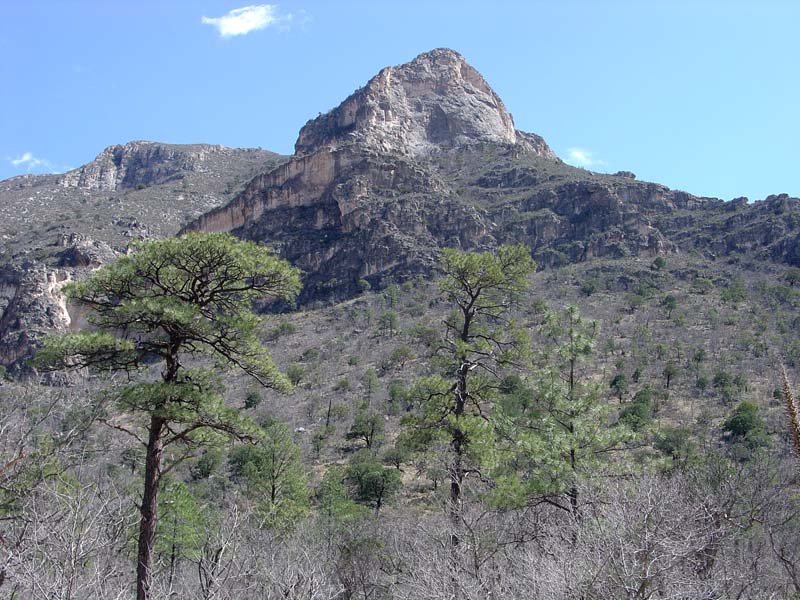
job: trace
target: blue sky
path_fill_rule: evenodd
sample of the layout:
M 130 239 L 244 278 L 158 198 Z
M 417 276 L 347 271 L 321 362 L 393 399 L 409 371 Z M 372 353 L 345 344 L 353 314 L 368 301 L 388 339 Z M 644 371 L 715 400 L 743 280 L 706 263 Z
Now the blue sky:
M 641 178 L 701 195 L 760 198 L 783 191 L 800 197 L 800 45 L 797 41 L 800 1 L 568 1 L 530 2 L 286 0 L 264 6 L 243 1 L 0 0 L 0 179 L 24 173 L 61 171 L 88 162 L 106 146 L 137 139 L 178 143 L 205 142 L 291 153 L 298 129 L 309 119 L 332 108 L 384 66 L 406 62 L 422 51 L 445 46 L 459 51 L 482 73 L 514 114 L 517 128 L 541 134 L 566 161 L 600 171 L 632 170 Z M 248 5 L 257 9 L 231 13 Z

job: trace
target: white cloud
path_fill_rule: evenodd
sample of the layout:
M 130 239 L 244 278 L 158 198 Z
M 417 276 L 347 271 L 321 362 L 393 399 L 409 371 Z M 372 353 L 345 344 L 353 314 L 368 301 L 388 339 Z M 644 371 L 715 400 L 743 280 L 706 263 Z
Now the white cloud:
M 49 166 L 49 161 L 37 158 L 30 152 L 25 152 L 18 158 L 14 159 L 10 159 L 11 164 L 16 167 L 24 167 L 28 172 L 40 166 Z
M 564 161 L 575 166 L 583 167 L 585 168 L 604 165 L 604 161 L 598 159 L 594 157 L 594 153 L 590 151 L 575 147 L 567 149 L 567 157 Z
M 26 172 L 30 173 L 34 171 L 54 173 L 60 173 L 71 169 L 69 167 L 65 167 L 54 165 L 51 161 L 42 158 L 38 158 L 31 152 L 25 152 L 18 158 L 9 158 L 8 160 L 14 167 L 23 168 Z
M 225 38 L 242 35 L 272 26 L 286 26 L 292 19 L 292 14 L 279 14 L 277 5 L 263 4 L 243 7 L 232 10 L 224 16 L 212 18 L 203 16 L 201 20 L 203 24 L 207 24 L 216 27 L 221 37 Z

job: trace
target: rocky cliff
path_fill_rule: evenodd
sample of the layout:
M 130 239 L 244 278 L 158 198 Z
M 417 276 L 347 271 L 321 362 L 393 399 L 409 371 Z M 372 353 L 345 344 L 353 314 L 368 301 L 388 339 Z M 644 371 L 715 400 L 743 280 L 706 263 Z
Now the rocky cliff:
M 252 158 L 269 158 L 270 153 L 229 148 L 218 145 L 197 144 L 191 145 L 172 145 L 146 141 L 136 141 L 108 147 L 91 162 L 60 177 L 59 184 L 66 188 L 77 188 L 87 190 L 115 191 L 125 189 L 139 189 L 183 179 L 188 173 L 201 173 L 212 174 L 220 171 L 219 163 L 226 160 L 239 161 L 245 153 L 253 154 Z
M 306 285 L 301 300 L 346 296 L 356 290 L 359 278 L 374 285 L 431 271 L 440 247 L 487 248 L 502 242 L 521 241 L 529 245 L 541 264 L 552 265 L 599 256 L 650 255 L 673 252 L 676 248 L 655 225 L 654 219 L 673 210 L 703 205 L 705 200 L 637 180 L 628 173 L 605 177 L 562 163 L 539 135 L 516 131 L 511 114 L 481 75 L 453 50 L 437 49 L 419 56 L 407 64 L 386 68 L 330 112 L 306 123 L 298 135 L 295 156 L 273 171 L 256 177 L 230 204 L 213 210 L 191 223 L 185 230 L 228 231 L 272 245 L 306 272 Z
M 409 63 L 384 69 L 332 111 L 308 122 L 300 131 L 295 147 L 296 155 L 310 154 L 324 148 L 334 149 L 344 145 L 355 144 L 378 153 L 398 154 L 415 157 L 423 156 L 439 149 L 480 142 L 520 144 L 542 156 L 556 157 L 541 138 L 529 139 L 515 130 L 513 119 L 501 100 L 477 71 L 458 52 L 442 48 L 421 54 Z
M 132 241 L 175 234 L 186 221 L 228 201 L 256 174 L 271 169 L 284 160 L 280 155 L 257 149 L 235 149 L 204 144 L 173 145 L 150 142 L 132 142 L 107 148 L 88 164 L 62 175 L 22 176 L 0 182 L 0 365 L 14 371 L 23 369 L 43 333 L 73 326 L 76 322 L 60 291 L 65 281 L 77 278 L 126 251 Z

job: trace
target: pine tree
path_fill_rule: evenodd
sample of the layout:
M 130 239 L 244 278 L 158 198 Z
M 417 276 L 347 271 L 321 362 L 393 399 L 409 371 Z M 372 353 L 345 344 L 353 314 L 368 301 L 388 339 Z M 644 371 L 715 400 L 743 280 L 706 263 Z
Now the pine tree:
M 569 306 L 559 315 L 551 313 L 542 330 L 550 346 L 540 353 L 538 369 L 532 375 L 534 399 L 530 410 L 520 414 L 497 410 L 493 416 L 499 438 L 495 475 L 496 485 L 494 492 L 495 501 L 502 504 L 524 505 L 533 497 L 546 499 L 580 519 L 579 483 L 582 476 L 595 470 L 610 451 L 622 448 L 632 435 L 629 429 L 622 425 L 612 426 L 610 419 L 610 406 L 606 403 L 600 386 L 582 376 L 581 366 L 591 354 L 598 332 L 598 323 L 585 321 L 575 306 Z
M 147 600 L 151 597 L 152 565 L 157 520 L 159 483 L 178 463 L 194 455 L 197 449 L 219 436 L 253 437 L 258 430 L 224 404 L 219 369 L 233 367 L 245 372 L 261 384 L 285 390 L 291 386 L 258 339 L 260 319 L 251 311 L 253 301 L 269 298 L 291 301 L 300 291 L 299 271 L 264 248 L 225 234 L 190 234 L 183 237 L 143 242 L 134 246 L 133 252 L 92 273 L 85 281 L 71 283 L 64 288 L 70 300 L 86 308 L 92 331 L 48 337 L 35 363 L 42 368 L 93 368 L 100 371 L 134 373 L 159 368 L 158 378 L 145 378 L 110 392 L 122 413 L 138 416 L 143 422 L 140 431 L 128 427 L 129 419 L 110 421 L 113 427 L 127 431 L 145 447 L 144 487 L 140 507 L 137 570 L 137 600 Z M 205 356 L 215 362 L 216 369 L 189 366 L 193 357 Z
M 418 411 L 405 420 L 419 439 L 417 445 L 431 447 L 436 440 L 449 445 L 449 515 L 453 525 L 452 544 L 458 544 L 462 507 L 462 490 L 466 476 L 476 473 L 482 448 L 491 448 L 492 429 L 487 419 L 501 375 L 502 368 L 512 365 L 524 355 L 529 345 L 527 339 L 511 319 L 510 310 L 513 303 L 528 286 L 527 277 L 536 268 L 528 249 L 522 245 L 499 247 L 496 252 L 474 253 L 448 249 L 443 252 L 441 263 L 444 274 L 439 290 L 454 309 L 445 321 L 445 334 L 437 361 L 442 374 L 426 378 L 417 383 L 412 394 L 418 405 Z

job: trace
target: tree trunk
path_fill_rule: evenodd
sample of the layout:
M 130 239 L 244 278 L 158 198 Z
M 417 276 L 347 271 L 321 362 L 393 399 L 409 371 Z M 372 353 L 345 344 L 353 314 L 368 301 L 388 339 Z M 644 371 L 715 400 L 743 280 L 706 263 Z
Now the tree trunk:
M 453 459 L 450 471 L 450 499 L 449 514 L 453 530 L 451 537 L 451 544 L 454 548 L 461 541 L 458 532 L 461 520 L 461 491 L 464 477 L 463 456 L 466 450 L 465 445 L 465 435 L 459 425 L 460 418 L 464 413 L 468 396 L 468 385 L 467 381 L 471 366 L 467 361 L 467 356 L 461 356 L 456 378 L 456 385 L 454 393 L 455 406 L 453 412 L 456 422 L 451 438 L 451 448 L 453 452 Z M 470 339 L 470 328 L 474 313 L 471 304 L 462 310 L 464 320 L 461 331 L 460 338 L 462 342 L 468 343 Z
M 469 363 L 463 362 L 459 368 L 455 393 L 455 405 L 453 413 L 456 419 L 456 425 L 452 432 L 451 445 L 453 452 L 453 459 L 450 471 L 450 517 L 453 528 L 453 532 L 451 536 L 451 542 L 454 547 L 460 540 L 457 531 L 460 526 L 461 516 L 461 490 L 464 478 L 463 455 L 466 450 L 464 446 L 465 436 L 458 424 L 458 420 L 464 414 L 467 396 L 467 378 L 469 371 Z
M 325 426 L 326 430 L 330 425 L 331 412 L 332 404 L 332 395 L 330 395 L 327 410 L 326 417 Z
M 153 550 L 157 517 L 157 499 L 163 449 L 162 436 L 165 423 L 165 419 L 152 415 L 149 430 L 144 479 L 144 489 L 140 511 L 140 523 L 138 543 L 137 570 L 136 584 L 137 588 L 137 600 L 151 600 Z

